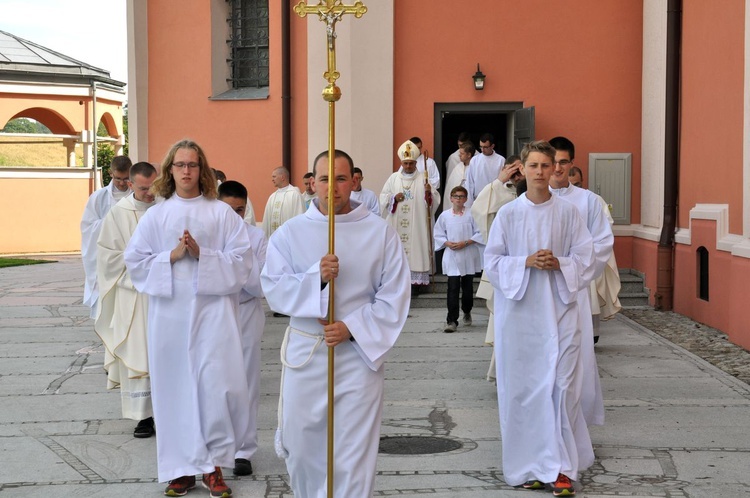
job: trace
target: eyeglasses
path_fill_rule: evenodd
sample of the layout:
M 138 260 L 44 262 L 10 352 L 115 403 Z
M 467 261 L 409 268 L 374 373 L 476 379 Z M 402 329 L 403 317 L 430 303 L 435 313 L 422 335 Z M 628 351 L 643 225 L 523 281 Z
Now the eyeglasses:
M 468 197 L 465 195 L 452 195 L 451 198 L 460 199 L 465 199 Z
M 182 162 L 178 162 L 176 163 L 172 163 L 172 166 L 176 168 L 181 169 L 187 168 L 192 169 L 199 168 L 200 164 L 196 162 L 187 162 L 189 163 Z
M 559 161 L 554 161 L 554 163 L 555 165 L 566 166 L 573 163 L 569 160 L 561 160 Z
M 123 178 L 115 176 L 111 176 L 112 180 L 116 182 L 123 183 L 127 182 L 129 179 L 129 177 L 125 177 Z

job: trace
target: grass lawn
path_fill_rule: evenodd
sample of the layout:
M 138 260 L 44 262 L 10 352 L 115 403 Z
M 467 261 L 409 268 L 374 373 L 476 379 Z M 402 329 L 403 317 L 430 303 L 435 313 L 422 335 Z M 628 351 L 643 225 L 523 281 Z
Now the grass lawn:
M 0 268 L 29 265 L 49 263 L 55 262 L 56 261 L 48 260 L 27 259 L 21 258 L 0 258 Z

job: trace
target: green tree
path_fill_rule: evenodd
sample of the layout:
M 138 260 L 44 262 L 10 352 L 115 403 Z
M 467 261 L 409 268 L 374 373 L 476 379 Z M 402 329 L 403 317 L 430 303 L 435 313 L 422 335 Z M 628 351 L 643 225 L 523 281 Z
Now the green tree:
M 46 126 L 39 122 L 31 120 L 27 118 L 17 118 L 7 122 L 5 126 L 1 131 L 5 133 L 28 133 L 51 134 L 51 131 Z
M 107 185 L 111 180 L 110 165 L 114 157 L 114 147 L 109 143 L 97 143 L 97 164 L 102 168 L 102 184 Z M 129 155 L 128 132 L 127 107 L 125 109 L 123 116 L 123 133 L 125 136 L 125 143 L 123 147 L 123 155 Z M 100 122 L 97 131 L 97 136 L 107 137 L 108 133 L 103 122 Z

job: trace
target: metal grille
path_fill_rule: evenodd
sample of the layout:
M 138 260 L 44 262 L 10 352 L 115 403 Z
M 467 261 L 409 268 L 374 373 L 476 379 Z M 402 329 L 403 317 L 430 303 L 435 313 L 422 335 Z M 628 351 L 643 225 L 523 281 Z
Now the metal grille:
M 227 42 L 230 48 L 230 57 L 229 61 L 231 78 L 227 81 L 235 88 L 260 88 L 269 86 L 269 12 L 267 0 L 227 0 L 230 5 L 230 16 L 227 20 L 229 27 L 229 38 Z

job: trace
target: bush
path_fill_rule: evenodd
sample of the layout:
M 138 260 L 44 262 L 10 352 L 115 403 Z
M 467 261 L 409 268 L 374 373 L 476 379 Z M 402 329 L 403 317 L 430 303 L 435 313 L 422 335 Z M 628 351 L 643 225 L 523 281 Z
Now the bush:
M 111 180 L 110 169 L 110 164 L 115 156 L 113 147 L 107 143 L 98 144 L 97 157 L 98 164 L 101 168 L 102 172 L 102 185 L 107 186 Z

